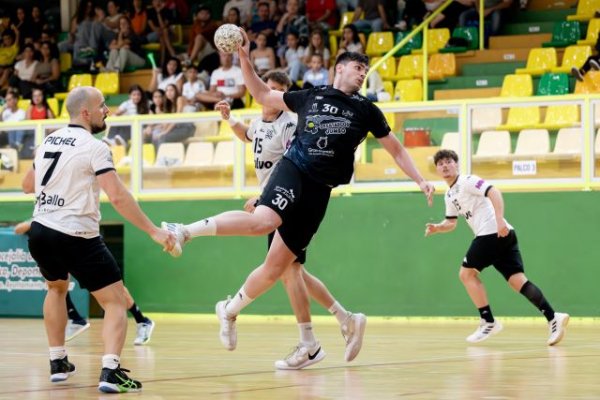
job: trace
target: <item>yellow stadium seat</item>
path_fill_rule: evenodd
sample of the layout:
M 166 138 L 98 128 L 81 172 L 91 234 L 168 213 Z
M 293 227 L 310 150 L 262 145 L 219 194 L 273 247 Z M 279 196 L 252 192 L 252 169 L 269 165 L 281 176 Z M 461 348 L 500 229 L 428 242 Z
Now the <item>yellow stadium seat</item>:
M 48 98 L 47 101 L 48 105 L 55 117 L 56 118 L 58 118 L 59 112 L 59 106 L 58 99 L 57 99 L 53 97 L 52 98 Z
M 430 80 L 442 80 L 450 76 L 456 76 L 457 72 L 456 65 L 456 58 L 454 53 L 440 54 L 439 53 L 431 56 L 428 66 L 428 76 Z
M 548 131 L 545 129 L 525 129 L 519 133 L 514 154 L 516 156 L 534 156 L 545 155 L 550 152 L 550 140 Z
M 343 13 L 340 19 L 339 28 L 336 30 L 329 31 L 329 35 L 331 35 L 337 37 L 341 36 L 343 31 L 343 27 L 348 24 L 353 20 L 354 15 L 354 11 L 351 11 Z M 364 16 L 364 13 L 362 14 L 361 15 L 361 20 Z
M 116 72 L 100 72 L 96 77 L 95 83 L 95 87 L 99 90 L 105 95 L 118 94 L 120 89 L 119 84 L 119 74 Z
M 366 54 L 369 56 L 379 56 L 386 53 L 393 48 L 394 44 L 394 38 L 392 32 L 372 32 L 368 37 L 367 41 Z
M 581 155 L 582 145 L 582 130 L 579 128 L 564 128 L 560 129 L 557 135 L 554 149 L 552 153 L 553 155 L 558 157 L 571 156 L 576 156 Z
M 421 78 L 423 75 L 423 55 L 405 55 L 400 58 L 396 72 L 396 80 L 406 79 Z
M 551 72 L 560 73 L 570 73 L 572 66 L 579 69 L 585 62 L 592 53 L 591 46 L 568 46 L 565 50 L 562 60 L 561 66 L 553 68 Z
M 57 118 L 64 119 L 68 119 L 69 117 L 69 116 L 66 105 L 66 101 L 63 101 L 62 104 L 60 114 Z
M 59 54 L 59 58 L 60 70 L 61 73 L 67 72 L 72 66 L 72 54 L 69 52 L 64 52 Z
M 578 104 L 562 104 L 560 105 L 551 105 L 547 107 L 546 114 L 544 121 L 540 126 L 541 127 L 551 130 L 576 126 L 580 126 L 580 112 Z
M 520 74 L 541 75 L 546 72 L 550 71 L 557 66 L 557 54 L 555 48 L 551 47 L 552 48 L 534 48 L 530 50 L 528 57 L 527 63 L 525 68 L 516 68 L 516 74 Z
M 472 110 L 471 128 L 472 132 L 481 132 L 494 129 L 502 124 L 502 112 L 501 108 L 495 107 L 479 107 Z
M 17 103 L 17 107 L 22 110 L 27 111 L 28 108 L 31 103 L 31 100 L 29 99 L 19 99 Z
M 585 39 L 579 40 L 577 42 L 578 45 L 585 45 L 594 46 L 597 40 L 600 29 L 600 19 L 591 19 L 588 24 L 587 31 Z
M 439 29 L 429 29 L 427 35 L 427 46 L 428 54 L 438 53 L 440 49 L 444 48 L 450 38 L 450 30 L 446 28 L 441 28 Z M 423 53 L 423 48 L 419 49 L 413 49 L 412 52 L 414 54 L 419 54 Z
M 154 164 L 156 157 L 155 149 L 153 144 L 151 143 L 147 143 L 142 145 L 142 155 L 143 165 L 148 165 L 149 166 Z
M 490 160 L 500 161 L 502 157 L 509 157 L 511 150 L 511 144 L 510 133 L 507 131 L 483 131 L 480 138 L 476 153 L 472 156 L 474 161 L 492 161 Z
M 383 81 L 383 85 L 384 91 L 388 93 L 389 95 L 390 100 L 392 100 L 394 97 L 394 87 L 393 82 L 389 81 L 385 80 L 387 81 Z
M 125 146 L 121 145 L 115 145 L 110 147 L 112 153 L 113 161 L 114 165 L 118 165 L 121 161 L 126 155 L 126 151 Z
M 517 131 L 523 129 L 539 127 L 540 119 L 540 110 L 538 106 L 522 106 L 520 107 L 513 107 L 509 109 L 506 124 L 500 125 L 497 129 L 513 131 Z
M 576 14 L 567 16 L 567 20 L 570 21 L 576 20 L 581 21 L 586 21 L 591 19 L 594 17 L 594 13 L 600 8 L 600 0 L 579 0 L 578 3 Z
M 172 35 L 173 33 L 172 43 L 174 46 L 178 46 L 182 44 L 183 42 L 183 32 L 182 25 L 178 24 L 175 24 L 171 26 Z
M 384 115 L 385 118 L 392 132 L 393 132 L 396 124 L 396 116 L 394 112 L 385 112 Z
M 382 80 L 393 80 L 396 75 L 396 62 L 393 57 L 389 57 L 376 69 Z M 380 57 L 372 57 L 370 63 L 371 67 L 382 58 Z
M 58 99 L 62 100 L 66 99 L 68 93 L 75 88 L 81 86 L 93 86 L 93 79 L 91 74 L 87 73 L 81 74 L 73 74 L 69 79 L 67 88 L 68 92 L 56 93 L 54 97 Z
M 329 50 L 331 55 L 333 56 L 337 55 L 338 51 L 338 42 L 337 37 L 333 36 L 334 35 L 329 35 Z
M 227 121 L 221 121 L 219 125 L 219 129 L 218 136 L 223 137 L 234 136 L 234 133 L 230 125 Z
M 574 93 L 577 94 L 589 94 L 600 93 L 600 71 L 588 71 L 584 76 L 584 82 L 576 81 Z
M 460 154 L 460 136 L 458 132 L 448 132 L 443 135 L 441 145 L 440 144 L 441 149 L 453 150 L 458 154 Z
M 172 143 L 164 143 L 160 144 L 157 152 L 154 166 L 161 167 L 167 167 L 179 165 L 183 164 L 185 151 L 183 143 L 179 142 Z
M 533 95 L 533 83 L 531 75 L 525 74 L 520 75 L 513 74 L 509 75 L 506 75 L 503 81 L 500 97 L 527 97 Z
M 404 102 L 412 102 L 423 101 L 423 88 L 422 81 L 418 79 L 413 79 L 411 80 L 401 80 L 396 83 L 394 94 L 394 100 Z
M 189 144 L 186 152 L 185 157 L 183 164 L 185 166 L 203 167 L 212 165 L 213 161 L 214 153 L 214 147 L 212 143 L 208 142 L 194 142 Z

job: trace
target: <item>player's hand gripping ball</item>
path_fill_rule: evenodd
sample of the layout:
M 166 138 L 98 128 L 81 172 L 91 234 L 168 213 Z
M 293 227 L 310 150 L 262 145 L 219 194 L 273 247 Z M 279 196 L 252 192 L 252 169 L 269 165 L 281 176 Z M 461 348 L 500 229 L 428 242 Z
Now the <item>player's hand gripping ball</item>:
M 242 34 L 237 26 L 233 24 L 222 24 L 216 31 L 214 37 L 214 41 L 217 48 L 220 52 L 229 54 L 233 53 L 238 50 L 239 46 L 242 44 L 243 40 Z

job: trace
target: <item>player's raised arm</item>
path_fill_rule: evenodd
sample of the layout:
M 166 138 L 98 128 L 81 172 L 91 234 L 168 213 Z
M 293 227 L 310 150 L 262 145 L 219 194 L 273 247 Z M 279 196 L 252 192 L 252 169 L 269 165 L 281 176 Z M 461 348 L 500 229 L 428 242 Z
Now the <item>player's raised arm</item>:
M 240 60 L 240 64 L 245 83 L 250 93 L 260 105 L 276 108 L 281 110 L 290 111 L 283 100 L 283 92 L 271 90 L 260 78 L 255 71 L 249 56 L 250 50 L 250 43 L 246 32 L 241 28 L 239 28 L 244 39 L 243 43 L 238 50 Z

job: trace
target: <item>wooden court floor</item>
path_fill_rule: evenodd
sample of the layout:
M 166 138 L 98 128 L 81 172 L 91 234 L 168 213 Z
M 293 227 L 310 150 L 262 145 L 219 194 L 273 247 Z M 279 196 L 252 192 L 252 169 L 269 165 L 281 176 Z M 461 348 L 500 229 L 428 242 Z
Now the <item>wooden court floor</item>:
M 291 317 L 269 318 L 241 316 L 238 320 L 238 348 L 230 353 L 220 346 L 216 316 L 180 316 L 158 315 L 154 318 L 157 324 L 151 343 L 141 347 L 133 346 L 134 324 L 132 319 L 122 359 L 123 367 L 132 370 L 131 376 L 143 382 L 144 391 L 136 394 L 107 395 L 96 392 L 102 349 L 100 334 L 101 320 L 93 320 L 89 330 L 68 344 L 69 358 L 77 366 L 77 374 L 62 384 L 50 384 L 46 342 L 42 321 L 38 319 L 0 319 L 0 399 L 224 399 L 228 400 L 257 399 L 307 400 L 330 399 L 600 399 L 600 321 L 571 319 L 566 338 L 556 347 L 546 347 L 547 327 L 542 319 L 504 319 L 504 331 L 480 345 L 470 345 L 463 340 L 475 328 L 476 320 L 371 319 L 368 324 L 362 351 L 353 363 L 343 361 L 344 344 L 337 325 L 328 317 L 317 317 L 314 322 L 315 332 L 328 356 L 321 362 L 303 371 L 275 371 L 272 363 L 287 354 L 297 341 L 297 329 Z

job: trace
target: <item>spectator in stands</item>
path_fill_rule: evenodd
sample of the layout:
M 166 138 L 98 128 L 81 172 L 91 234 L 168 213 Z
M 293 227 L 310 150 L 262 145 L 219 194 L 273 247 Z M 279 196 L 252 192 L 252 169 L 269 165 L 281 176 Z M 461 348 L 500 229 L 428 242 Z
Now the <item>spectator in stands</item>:
M 14 90 L 8 90 L 5 96 L 6 103 L 0 114 L 0 122 L 16 122 L 25 120 L 26 116 L 26 112 L 18 107 L 19 94 Z M 23 147 L 24 140 L 27 133 L 27 131 L 18 129 L 13 129 L 8 132 L 8 145 L 20 152 Z
M 338 54 L 340 54 L 345 51 L 361 53 L 364 54 L 365 50 L 360 38 L 357 28 L 354 24 L 348 24 L 343 27 L 342 36 L 340 40 Z
M 100 15 L 97 16 L 95 7 L 93 1 L 87 0 L 82 0 L 79 4 L 76 14 L 72 17 L 71 22 L 69 37 L 66 41 L 58 43 L 59 52 L 72 52 L 73 58 L 73 65 L 78 66 L 87 66 L 94 61 L 101 48 L 103 27 L 99 19 Z
M 149 102 L 143 89 L 139 85 L 135 84 L 130 87 L 128 100 L 121 103 L 113 115 L 117 116 L 138 115 L 150 114 Z M 111 126 L 103 140 L 112 146 L 116 144 L 125 146 L 127 149 L 131 136 L 131 125 L 128 123 L 121 126 Z
M 280 49 L 285 49 L 285 45 L 287 41 L 287 36 L 289 32 L 295 32 L 300 41 L 300 45 L 306 45 L 308 42 L 309 30 L 308 21 L 305 15 L 299 14 L 299 0 L 288 0 L 286 4 L 286 11 L 280 19 L 276 28 L 276 32 L 278 39 L 278 44 Z M 278 53 L 279 58 L 283 56 L 283 52 Z
M 153 126 L 151 134 L 151 140 L 157 150 L 162 143 L 166 143 L 181 142 L 190 137 L 194 134 L 195 128 L 194 123 L 184 122 L 165 122 Z M 169 84 L 166 89 L 164 99 L 165 105 L 163 110 L 167 113 L 179 113 L 183 110 L 178 109 L 178 105 L 181 106 L 182 102 L 178 100 L 180 96 L 178 89 L 174 84 Z M 157 159 L 157 164 L 161 164 L 163 161 Z
M 53 46 L 51 42 L 43 41 L 40 45 L 40 59 L 37 64 L 33 79 L 33 81 L 37 87 L 41 88 L 48 96 L 52 96 L 61 89 L 60 79 L 61 75 L 60 65 L 56 46 Z
M 336 7 L 339 12 L 340 16 L 347 12 L 355 10 L 355 9 L 358 5 L 358 0 L 336 0 Z
M 472 0 L 455 0 L 432 20 L 429 25 L 430 28 L 447 28 L 452 31 L 459 23 L 459 19 L 461 14 L 469 9 L 472 4 Z M 425 14 L 424 18 L 426 18 L 440 6 L 445 2 L 443 1 L 438 1 L 434 2 L 430 2 L 424 3 L 428 12 Z
M 301 79 L 306 69 L 306 67 L 303 61 L 305 52 L 305 48 L 299 45 L 298 33 L 292 31 L 287 34 L 287 45 L 285 49 L 283 57 L 280 57 L 280 63 L 292 81 L 293 86 L 297 80 Z
M 42 32 L 45 30 L 49 30 L 49 26 L 44 18 L 39 6 L 34 5 L 31 10 L 31 20 L 30 18 L 31 24 L 32 36 L 35 41 L 41 40 Z
M 16 89 L 23 97 L 28 99 L 31 98 L 32 90 L 35 85 L 34 78 L 36 69 L 38 62 L 35 58 L 34 48 L 32 44 L 26 44 L 23 49 L 22 54 L 22 59 L 15 63 L 13 75 L 11 77 L 9 81 L 10 86 Z
M 223 23 L 227 23 L 242 27 L 243 26 L 241 18 L 240 11 L 237 7 L 231 7 L 228 11 L 226 16 L 224 17 L 223 22 Z
M 267 39 L 267 46 L 274 48 L 276 47 L 276 40 L 275 31 L 277 27 L 277 23 L 272 19 L 270 18 L 269 3 L 264 1 L 260 1 L 257 6 L 258 20 L 252 23 L 248 31 L 249 39 L 253 42 L 255 41 L 258 34 L 263 33 Z
M 359 0 L 358 6 L 355 10 L 352 23 L 354 24 L 359 31 L 370 29 L 373 32 L 379 32 L 383 30 L 389 30 L 390 26 L 387 20 L 386 12 L 384 7 L 383 0 Z M 362 19 L 360 15 L 364 13 L 364 17 Z
M 16 10 L 14 22 L 15 27 L 19 30 L 20 34 L 19 47 L 22 49 L 25 43 L 25 38 L 33 38 L 32 33 L 33 33 L 32 26 L 31 22 L 28 16 L 24 7 L 18 6 Z
M 32 90 L 31 103 L 27 109 L 26 114 L 26 120 L 31 120 L 52 119 L 56 117 L 53 112 L 48 105 L 46 97 L 42 89 L 36 88 Z
M 152 0 L 152 7 L 147 10 L 147 19 L 150 32 L 147 36 L 147 41 L 151 43 L 160 43 L 161 62 L 163 61 L 169 56 L 174 56 L 176 54 L 171 42 L 171 26 L 174 22 L 174 17 L 171 11 L 166 8 L 163 0 Z
M 324 67 L 323 58 L 321 54 L 313 54 L 311 57 L 310 69 L 305 72 L 303 78 L 303 89 L 312 88 L 310 87 L 327 85 L 329 82 L 328 70 Z
M 309 44 L 305 51 L 304 58 L 304 62 L 308 69 L 311 65 L 312 55 L 316 54 L 320 54 L 323 59 L 324 67 L 327 68 L 329 67 L 330 58 L 330 54 L 329 50 L 325 45 L 322 31 L 318 30 L 313 30 L 311 33 Z
M 596 55 L 590 55 L 584 63 L 580 69 L 573 67 L 571 69 L 571 73 L 578 81 L 583 82 L 585 74 L 590 70 L 599 71 L 600 69 L 600 35 L 597 40 L 595 45 Z
M 0 89 L 4 88 L 7 84 L 12 73 L 15 59 L 19 51 L 18 41 L 19 39 L 19 31 L 13 24 L 11 27 L 12 32 L 5 29 L 2 34 L 2 42 L 0 45 Z
M 136 35 L 144 38 L 144 41 L 146 41 L 145 37 L 148 32 L 148 24 L 147 20 L 148 18 L 145 6 L 143 0 L 133 0 L 128 13 L 131 23 L 132 29 Z
M 336 10 L 336 0 L 305 0 L 305 14 L 311 30 L 318 29 L 326 32 L 332 29 L 335 29 L 337 25 Z
M 178 88 L 182 88 L 183 84 L 183 74 L 180 60 L 176 57 L 171 57 L 165 61 L 161 69 L 153 69 L 151 81 L 148 89 L 153 93 L 157 88 L 165 91 L 168 84 L 175 84 Z
M 230 0 L 224 5 L 223 12 L 223 19 L 224 21 L 227 17 L 231 8 L 236 8 L 239 12 L 241 20 L 241 26 L 250 26 L 251 22 L 252 14 L 252 0 Z
M 250 52 L 250 58 L 259 76 L 263 75 L 267 72 L 275 67 L 275 53 L 272 47 L 267 47 L 267 38 L 265 34 L 261 32 L 257 35 L 255 40 L 256 48 Z
M 194 23 L 190 31 L 186 64 L 196 63 L 200 70 L 206 70 L 209 74 L 219 67 L 219 57 L 214 45 L 214 34 L 219 25 L 213 20 L 210 8 L 202 5 L 198 10 L 195 17 Z
M 424 19 L 427 10 L 425 7 L 425 3 L 421 0 L 405 0 L 405 6 L 402 13 L 401 17 L 395 26 L 397 28 L 402 31 L 411 30 L 415 26 L 421 23 Z
M 149 109 L 151 114 L 160 114 L 169 112 L 165 109 L 167 108 L 170 109 L 171 107 L 167 107 L 165 93 L 165 91 L 161 89 L 157 89 L 152 92 L 152 98 Z
M 206 92 L 206 87 L 203 81 L 198 78 L 198 68 L 194 65 L 190 65 L 185 72 L 186 81 L 183 85 L 182 94 L 177 101 L 180 103 L 177 108 L 182 110 L 181 112 L 187 113 L 188 112 L 195 112 L 203 109 L 202 105 L 196 96 Z
M 505 12 L 508 11 L 513 4 L 513 0 L 484 0 L 484 19 L 491 21 L 490 34 L 492 36 L 497 35 L 499 32 L 505 17 Z M 467 26 L 469 20 L 479 20 L 480 4 L 479 0 L 471 0 L 471 8 L 463 12 L 459 17 L 459 24 L 462 26 Z
M 211 74 L 210 81 L 209 93 L 216 97 L 222 97 L 218 100 L 227 100 L 233 109 L 240 108 L 244 108 L 244 103 L 242 99 L 244 98 L 246 91 L 243 78 L 242 73 L 240 68 L 232 64 L 232 54 L 219 53 L 220 59 L 221 67 L 217 69 Z M 208 108 L 212 109 L 214 105 L 212 105 Z M 219 91 L 222 95 L 218 94 Z
M 142 47 L 142 38 L 133 31 L 129 18 L 122 15 L 119 19 L 119 29 L 116 38 L 112 40 L 109 46 L 110 51 L 105 70 L 110 71 L 124 72 L 127 67 L 142 68 L 145 64 L 145 53 Z

